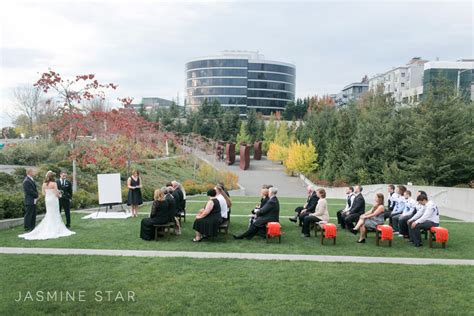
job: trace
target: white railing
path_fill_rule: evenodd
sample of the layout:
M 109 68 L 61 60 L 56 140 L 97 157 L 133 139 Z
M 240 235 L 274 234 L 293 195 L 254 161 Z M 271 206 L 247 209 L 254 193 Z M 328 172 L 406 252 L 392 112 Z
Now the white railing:
M 428 186 L 405 185 L 415 198 L 416 191 L 421 190 L 427 192 L 429 199 L 432 199 L 438 206 L 442 215 L 470 222 L 474 222 L 474 189 L 462 188 L 456 188 Z M 386 198 L 388 194 L 387 191 L 388 184 L 373 184 L 371 185 L 363 185 L 363 194 L 367 203 L 373 203 L 376 193 L 383 193 Z M 326 190 L 327 198 L 344 198 L 345 194 L 345 188 L 323 187 Z M 300 175 L 301 180 L 306 184 L 321 187 L 314 184 L 308 179 L 302 175 Z

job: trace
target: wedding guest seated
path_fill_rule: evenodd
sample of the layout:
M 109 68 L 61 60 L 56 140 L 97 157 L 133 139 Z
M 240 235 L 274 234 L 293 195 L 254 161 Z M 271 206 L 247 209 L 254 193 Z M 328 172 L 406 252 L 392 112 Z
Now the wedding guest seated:
M 361 215 L 357 224 L 352 230 L 353 234 L 357 234 L 357 231 L 361 231 L 357 243 L 365 243 L 365 238 L 367 230 L 375 230 L 378 225 L 383 225 L 385 220 L 384 217 L 384 213 L 385 209 L 384 204 L 384 195 L 381 193 L 377 193 L 375 199 L 374 205 L 372 209 Z
M 422 213 L 423 205 L 418 202 L 414 199 L 413 199 L 415 206 L 413 211 L 411 215 L 409 216 L 400 218 L 399 223 L 399 235 L 403 236 L 405 238 L 409 238 L 409 234 L 408 229 L 409 225 L 411 225 L 412 221 L 417 219 L 421 217 L 423 213 L 423 211 Z M 421 194 L 423 194 L 427 195 L 426 191 L 418 190 L 416 196 L 417 197 Z
M 421 239 L 421 229 L 428 230 L 432 227 L 436 227 L 439 226 L 439 211 L 437 206 L 432 200 L 428 200 L 427 195 L 421 194 L 417 197 L 417 201 L 423 206 L 423 213 L 421 217 L 413 221 L 409 227 L 409 231 L 410 239 L 412 240 L 415 247 L 419 247 L 422 246 Z
M 256 214 L 256 218 L 255 222 L 250 225 L 247 231 L 240 235 L 234 235 L 234 239 L 241 239 L 245 238 L 250 240 L 257 234 L 264 238 L 266 231 L 266 224 L 269 222 L 279 222 L 279 202 L 277 196 L 278 189 L 272 186 L 269 190 L 269 199 L 262 208 L 260 208 Z
M 321 188 L 316 190 L 317 198 L 318 196 L 318 201 L 314 213 L 311 213 L 306 216 L 303 221 L 302 233 L 304 237 L 310 237 L 310 227 L 311 223 L 317 223 L 321 221 L 329 222 L 329 218 L 328 207 L 326 199 L 326 194 L 325 190 Z
M 340 224 L 341 228 L 345 228 L 345 223 L 343 219 L 344 216 L 347 216 L 355 197 L 354 190 L 355 189 L 351 186 L 350 186 L 346 188 L 346 204 L 344 209 L 340 210 L 336 213 L 337 217 L 338 224 Z
M 266 203 L 269 199 L 269 189 L 265 188 L 262 188 L 261 191 L 261 198 L 260 203 L 257 203 L 255 208 L 251 211 L 252 216 L 251 214 L 249 221 L 249 226 L 254 222 L 256 218 L 256 214 Z
M 363 190 L 362 186 L 358 185 L 354 188 L 355 197 L 353 202 L 347 214 L 342 214 L 341 218 L 343 222 L 341 225 L 342 229 L 346 227 L 350 232 L 354 227 L 354 223 L 358 222 L 359 218 L 365 211 L 365 200 L 361 192 Z
M 158 189 L 154 191 L 154 199 L 151 210 L 150 217 L 142 219 L 141 223 L 140 236 L 144 240 L 152 240 L 154 237 L 154 229 L 153 225 L 159 225 L 168 223 L 174 219 L 174 213 L 171 212 L 165 197 L 166 189 Z
M 226 193 L 224 188 L 220 185 L 218 185 L 213 189 L 215 189 L 217 193 L 216 197 L 219 202 L 221 214 L 221 224 L 226 222 L 228 220 L 230 213 L 230 208 L 232 204 L 230 199 Z
M 387 199 L 387 207 L 384 213 L 384 217 L 385 219 L 390 218 L 390 216 L 396 204 L 395 199 L 394 201 L 395 187 L 393 184 L 389 184 L 387 189 L 389 194 L 388 198 Z
M 228 197 L 230 197 L 230 195 L 228 191 L 225 187 L 224 183 L 222 182 L 218 182 L 218 183 L 217 185 L 221 187 L 224 192 L 225 192 Z
M 312 213 L 314 213 L 316 206 L 318 202 L 318 197 L 314 189 L 311 185 L 307 185 L 307 195 L 308 195 L 306 203 L 302 206 L 296 208 L 295 210 L 295 214 L 294 216 L 289 218 L 289 220 L 296 223 L 298 218 L 299 219 L 299 223 L 301 227 L 305 217 Z
M 165 191 L 165 198 L 168 204 L 169 212 L 174 215 L 173 216 L 173 220 L 175 221 L 176 225 L 176 234 L 179 235 L 181 234 L 181 229 L 179 221 L 177 217 L 177 210 L 176 201 L 173 195 L 173 190 L 172 186 L 169 186 L 162 189 Z
M 400 232 L 401 228 L 399 224 L 403 221 L 405 222 L 414 215 L 415 208 L 417 203 L 411 196 L 411 191 L 407 190 L 406 190 L 404 194 L 404 198 L 405 208 L 401 214 L 398 214 L 392 217 L 392 226 L 394 231 L 398 231 L 398 236 L 404 236 L 403 232 Z M 408 233 L 408 231 L 406 231 L 406 236 Z
M 195 238 L 191 241 L 195 242 L 199 242 L 205 237 L 216 237 L 218 234 L 218 229 L 221 219 L 221 213 L 219 201 L 216 197 L 217 193 L 215 189 L 211 189 L 206 193 L 209 199 L 204 208 L 200 210 L 196 216 L 196 220 L 194 221 L 193 228 L 196 232 Z
M 398 215 L 403 213 L 404 210 L 406 205 L 406 201 L 404 197 L 404 194 L 406 190 L 407 190 L 405 186 L 401 185 L 398 185 L 396 189 L 396 194 L 392 194 L 394 201 L 395 199 L 396 204 L 389 218 L 389 223 L 393 228 L 393 232 L 398 232 L 398 227 L 393 227 L 393 218 Z
M 176 203 L 177 210 L 177 214 L 180 213 L 184 212 L 185 207 L 185 203 L 184 194 L 180 184 L 176 181 L 171 181 L 171 183 L 173 190 L 173 195 L 175 199 Z

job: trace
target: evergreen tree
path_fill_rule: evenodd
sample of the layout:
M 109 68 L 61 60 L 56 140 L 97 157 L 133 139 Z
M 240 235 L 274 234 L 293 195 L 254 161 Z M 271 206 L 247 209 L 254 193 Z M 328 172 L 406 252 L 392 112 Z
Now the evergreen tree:
M 180 109 L 178 105 L 173 101 L 169 109 L 169 114 L 172 119 L 180 117 Z
M 356 180 L 353 182 L 374 183 L 384 183 L 383 170 L 385 163 L 391 163 L 397 156 L 397 148 L 399 140 L 394 138 L 393 131 L 389 129 L 391 120 L 393 120 L 394 104 L 393 99 L 385 95 L 377 93 L 371 96 L 362 103 L 356 132 L 353 138 L 353 142 L 351 158 L 346 162 L 347 174 L 357 175 L 356 179 L 353 178 L 348 180 Z
M 288 147 L 289 143 L 289 138 L 288 127 L 286 123 L 287 122 L 281 121 L 280 122 L 274 141 L 277 144 L 281 146 Z
M 318 150 L 318 165 L 324 165 L 324 161 L 326 157 L 328 146 L 334 137 L 334 128 L 336 121 L 337 110 L 333 106 L 325 105 L 320 105 L 315 101 L 312 112 L 309 113 L 305 121 L 305 125 L 298 134 L 299 140 L 303 142 L 308 139 L 312 139 L 314 145 Z
M 265 129 L 265 122 L 263 118 L 260 118 L 257 123 L 257 130 L 255 136 L 255 140 L 258 141 L 263 141 L 263 136 Z
M 237 148 L 240 152 L 240 145 L 243 143 L 251 144 L 251 139 L 247 132 L 246 123 L 243 121 L 241 121 L 240 130 L 238 135 L 237 136 Z
M 350 107 L 352 108 L 347 107 L 337 112 L 334 138 L 329 143 L 324 164 L 321 171 L 323 178 L 330 181 L 333 181 L 337 179 L 342 179 L 346 181 L 352 176 L 344 173 L 344 162 L 350 159 L 352 152 L 352 140 L 354 132 L 356 128 L 356 120 L 351 118 L 355 110 L 355 106 Z
M 240 125 L 239 111 L 238 108 L 233 108 L 231 109 L 226 109 L 223 111 L 222 122 L 222 128 L 223 132 L 222 135 L 222 139 L 226 141 L 231 141 L 235 142 L 236 140 L 237 135 L 239 131 Z
M 474 137 L 473 118 L 473 104 L 466 104 L 447 83 L 442 81 L 436 84 L 436 88 L 426 92 L 427 95 L 416 111 L 416 121 L 415 125 L 419 128 L 413 138 L 411 146 L 416 149 L 417 159 L 413 161 L 410 170 L 417 179 L 425 180 L 427 184 L 450 186 L 471 181 L 474 177 L 474 148 L 473 141 Z
M 295 102 L 291 101 L 289 102 L 288 102 L 282 114 L 283 118 L 288 121 L 296 119 L 297 117 L 296 108 L 297 110 Z
M 269 123 L 267 124 L 263 133 L 263 142 L 262 149 L 263 153 L 267 153 L 269 149 L 270 143 L 272 143 L 274 140 L 276 136 L 277 131 L 277 127 L 275 122 L 275 118 L 273 114 L 270 117 Z
M 248 136 L 249 134 L 250 142 L 252 142 L 257 139 L 256 138 L 258 130 L 257 114 L 255 110 L 256 109 L 250 109 L 247 113 L 247 120 L 246 124 L 247 134 Z

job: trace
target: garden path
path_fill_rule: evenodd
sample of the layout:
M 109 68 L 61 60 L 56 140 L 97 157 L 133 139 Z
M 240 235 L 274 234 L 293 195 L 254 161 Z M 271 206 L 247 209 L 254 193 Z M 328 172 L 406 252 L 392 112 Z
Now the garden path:
M 269 161 L 264 157 L 259 161 L 251 159 L 249 169 L 244 171 L 239 168 L 240 157 L 236 155 L 236 161 L 233 165 L 227 166 L 223 161 L 217 161 L 216 157 L 200 151 L 194 153 L 200 158 L 217 167 L 218 169 L 231 171 L 238 175 L 239 179 L 238 182 L 245 190 L 245 196 L 259 196 L 262 184 L 271 184 L 279 190 L 278 195 L 286 197 L 306 197 L 306 191 L 304 183 L 300 179 L 299 177 L 291 177 L 285 174 L 283 165 Z
M 439 265 L 463 265 L 474 266 L 474 260 L 462 259 L 445 259 L 411 258 L 381 257 L 343 256 L 304 255 L 282 254 L 254 253 L 235 253 L 213 252 L 163 251 L 133 250 L 91 249 L 48 248 L 30 248 L 0 247 L 0 254 L 27 254 L 50 255 L 88 255 L 111 256 L 144 257 L 180 257 L 210 259 L 239 259 L 262 260 L 306 261 L 325 262 L 345 262 L 368 263 L 384 263 L 397 264 L 420 265 L 434 264 Z

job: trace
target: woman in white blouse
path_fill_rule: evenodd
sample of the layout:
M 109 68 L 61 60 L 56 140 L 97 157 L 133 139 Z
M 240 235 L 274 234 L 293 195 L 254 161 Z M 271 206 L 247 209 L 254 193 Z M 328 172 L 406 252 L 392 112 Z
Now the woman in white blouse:
M 302 233 L 304 237 L 310 237 L 310 227 L 311 223 L 317 223 L 323 221 L 328 222 L 329 218 L 328 207 L 326 199 L 326 193 L 324 189 L 320 188 L 321 189 L 317 189 L 316 193 L 319 199 L 314 213 L 312 213 L 305 217 L 303 222 Z

